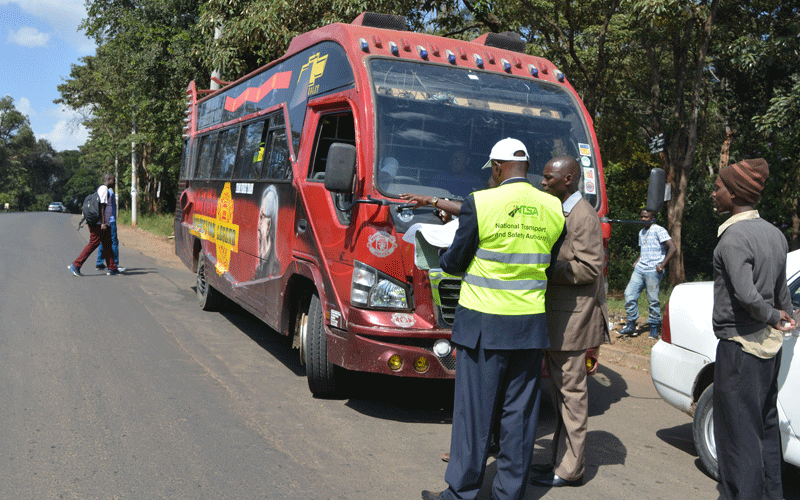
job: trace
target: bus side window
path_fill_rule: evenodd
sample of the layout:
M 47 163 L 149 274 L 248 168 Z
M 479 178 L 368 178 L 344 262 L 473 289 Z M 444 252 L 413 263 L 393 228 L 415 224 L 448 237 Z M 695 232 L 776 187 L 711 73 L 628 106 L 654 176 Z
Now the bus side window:
M 269 146 L 267 149 L 269 157 L 267 166 L 264 169 L 264 174 L 262 178 L 281 180 L 287 180 L 291 179 L 291 165 L 289 161 L 289 151 L 285 129 L 270 130 L 267 142 Z
M 216 159 L 213 164 L 211 174 L 212 178 L 228 179 L 231 175 L 236 157 L 236 153 L 239 134 L 239 130 L 237 126 L 236 128 L 226 130 L 220 133 L 219 144 L 217 151 Z
M 353 114 L 349 112 L 345 114 L 327 116 L 322 119 L 317 137 L 317 142 L 315 158 L 309 173 L 309 178 L 313 180 L 324 180 L 325 167 L 327 162 L 327 156 L 330 146 L 335 142 L 340 142 L 355 145 L 355 132 Z
M 201 138 L 200 147 L 198 157 L 198 167 L 196 171 L 196 178 L 201 179 L 208 179 L 210 175 L 213 158 L 217 141 L 217 136 L 216 132 Z
M 263 139 L 263 134 L 265 127 L 265 121 L 260 121 L 251 123 L 243 127 L 242 134 L 242 138 L 238 151 L 236 163 L 237 167 L 235 175 L 235 179 L 257 179 L 261 173 L 265 150 L 265 145 Z

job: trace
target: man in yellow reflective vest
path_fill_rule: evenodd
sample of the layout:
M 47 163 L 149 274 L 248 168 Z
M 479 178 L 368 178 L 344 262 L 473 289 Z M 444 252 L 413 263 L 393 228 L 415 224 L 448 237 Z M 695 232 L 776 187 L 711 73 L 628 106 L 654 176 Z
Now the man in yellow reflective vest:
M 545 314 L 546 269 L 555 260 L 564 237 L 564 217 L 559 199 L 533 187 L 527 180 L 529 156 L 525 145 L 519 140 L 507 138 L 496 143 L 484 168 L 492 168 L 492 176 L 498 187 L 470 194 L 461 206 L 458 229 L 452 245 L 440 257 L 441 268 L 450 274 L 463 275 L 461 292 L 451 338 L 457 349 L 455 391 L 450 457 L 445 477 L 449 488 L 440 492 L 422 491 L 424 500 L 474 499 L 482 486 L 493 420 L 500 420 L 500 451 L 497 457 L 497 470 L 492 489 L 493 499 L 523 499 L 528 480 L 539 410 L 542 349 L 549 347 Z

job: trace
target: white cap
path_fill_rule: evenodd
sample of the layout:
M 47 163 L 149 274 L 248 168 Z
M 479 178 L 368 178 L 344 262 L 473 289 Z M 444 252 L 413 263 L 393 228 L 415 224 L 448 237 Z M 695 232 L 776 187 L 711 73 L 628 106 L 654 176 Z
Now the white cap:
M 526 147 L 521 141 L 511 138 L 507 138 L 499 141 L 494 145 L 490 153 L 489 160 L 482 168 L 490 168 L 492 160 L 507 161 L 529 161 L 529 156 Z M 524 158 L 514 154 L 520 151 L 524 152 L 525 154 Z

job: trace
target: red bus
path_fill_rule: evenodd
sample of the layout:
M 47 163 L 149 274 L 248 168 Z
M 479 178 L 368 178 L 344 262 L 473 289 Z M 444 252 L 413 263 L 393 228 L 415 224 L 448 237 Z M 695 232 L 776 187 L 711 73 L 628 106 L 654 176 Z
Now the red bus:
M 460 286 L 459 278 L 444 274 L 424 248 L 403 241 L 403 236 L 414 223 L 442 224 L 430 206 L 412 210 L 402 206 L 401 193 L 415 193 L 457 200 L 485 186 L 489 174 L 481 170 L 495 141 L 510 136 L 525 142 L 531 156 L 531 179 L 538 187 L 545 162 L 562 153 L 578 157 L 583 168 L 582 193 L 603 218 L 608 211 L 601 160 L 591 120 L 574 89 L 551 61 L 524 54 L 524 43 L 517 37 L 489 33 L 470 42 L 408 32 L 403 17 L 363 13 L 352 24 L 331 24 L 296 37 L 283 57 L 213 92 L 197 90 L 193 81 L 187 91 L 187 122 L 175 224 L 176 253 L 197 275 L 197 292 L 202 309 L 212 310 L 229 298 L 282 334 L 291 336 L 306 368 L 309 387 L 314 394 L 325 396 L 336 392 L 340 369 L 414 377 L 453 378 L 455 365 L 449 337 Z M 604 224 L 604 237 L 610 237 L 610 228 Z

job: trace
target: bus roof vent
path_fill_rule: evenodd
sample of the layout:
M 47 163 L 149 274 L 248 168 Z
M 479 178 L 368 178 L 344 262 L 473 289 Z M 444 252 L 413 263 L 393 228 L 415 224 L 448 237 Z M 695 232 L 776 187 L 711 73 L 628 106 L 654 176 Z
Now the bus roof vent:
M 358 26 L 371 27 L 401 31 L 409 31 L 406 22 L 406 17 L 402 16 L 368 12 L 363 12 L 350 24 Z
M 487 46 L 523 53 L 525 52 L 526 44 L 525 40 L 517 33 L 507 31 L 502 33 L 487 33 L 473 40 L 473 43 L 481 44 Z

